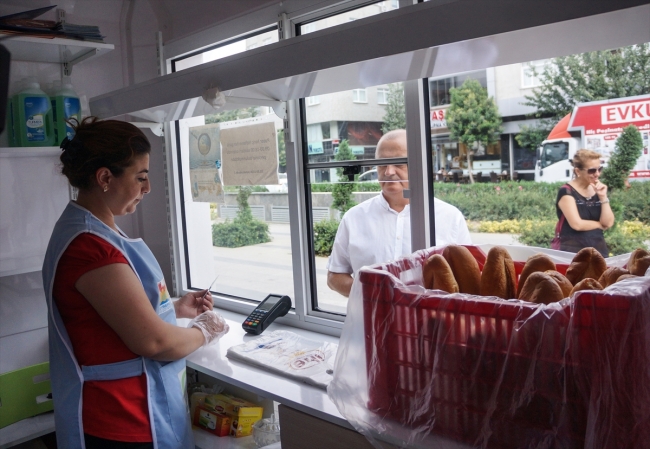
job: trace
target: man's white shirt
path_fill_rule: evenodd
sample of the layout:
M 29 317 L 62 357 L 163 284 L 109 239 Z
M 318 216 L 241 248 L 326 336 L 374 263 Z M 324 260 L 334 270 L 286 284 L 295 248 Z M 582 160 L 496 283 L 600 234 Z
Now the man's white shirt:
M 329 272 L 355 274 L 361 267 L 389 261 L 412 253 L 411 248 L 410 205 L 407 205 L 400 213 L 390 208 L 383 195 L 379 194 L 347 211 L 340 223 L 327 267 Z M 441 200 L 434 198 L 436 246 L 452 244 L 471 244 L 471 240 L 465 219 L 457 208 Z

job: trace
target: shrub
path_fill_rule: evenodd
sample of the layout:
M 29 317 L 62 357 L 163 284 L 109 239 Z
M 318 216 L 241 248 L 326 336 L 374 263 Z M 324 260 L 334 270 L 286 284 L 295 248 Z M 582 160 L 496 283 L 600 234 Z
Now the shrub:
M 240 187 L 237 199 L 239 210 L 236 217 L 232 222 L 228 221 L 225 223 L 213 224 L 212 229 L 212 240 L 214 246 L 232 248 L 262 243 L 271 242 L 268 224 L 258 220 L 253 217 L 248 201 L 252 189 L 245 187 Z
M 335 220 L 322 220 L 314 225 L 314 250 L 316 255 L 321 256 L 328 256 L 331 254 L 334 241 L 339 225 L 339 221 Z
M 555 228 L 557 221 L 541 220 L 535 221 L 531 220 L 524 226 L 520 230 L 520 234 L 517 240 L 524 245 L 545 248 L 550 248 L 550 244 L 555 232 Z
M 625 180 L 641 155 L 643 150 L 643 142 L 641 134 L 633 124 L 625 127 L 618 138 L 615 143 L 615 149 L 610 158 L 607 167 L 603 170 L 602 177 L 602 182 L 606 184 L 613 191 L 624 188 Z

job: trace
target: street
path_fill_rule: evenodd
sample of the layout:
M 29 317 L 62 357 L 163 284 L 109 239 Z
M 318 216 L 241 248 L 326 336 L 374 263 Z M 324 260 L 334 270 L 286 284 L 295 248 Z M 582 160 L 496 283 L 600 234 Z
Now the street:
M 236 248 L 212 247 L 216 269 L 219 274 L 218 292 L 262 301 L 270 293 L 286 294 L 295 300 L 291 254 L 290 227 L 289 223 L 268 223 L 272 238 L 272 242 Z M 318 303 L 319 307 L 325 310 L 345 314 L 347 299 L 327 287 L 326 257 L 316 257 L 315 263 Z M 478 244 L 488 243 L 509 245 L 518 243 L 515 235 L 505 234 L 471 233 L 473 243 Z

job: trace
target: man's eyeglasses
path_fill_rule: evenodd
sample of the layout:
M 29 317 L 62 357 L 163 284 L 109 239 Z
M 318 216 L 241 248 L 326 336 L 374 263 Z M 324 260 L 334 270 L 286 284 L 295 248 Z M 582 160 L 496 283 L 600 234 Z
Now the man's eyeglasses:
M 589 175 L 593 175 L 597 173 L 596 172 L 600 173 L 603 169 L 605 167 L 601 166 L 597 168 L 582 169 L 585 170 Z

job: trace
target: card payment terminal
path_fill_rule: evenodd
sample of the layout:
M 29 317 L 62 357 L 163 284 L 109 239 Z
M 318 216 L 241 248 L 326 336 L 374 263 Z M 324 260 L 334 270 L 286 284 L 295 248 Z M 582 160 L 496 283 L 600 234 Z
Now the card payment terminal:
M 287 314 L 291 307 L 291 300 L 287 295 L 270 294 L 255 308 L 242 324 L 243 329 L 248 333 L 256 334 L 260 334 L 277 318 Z

